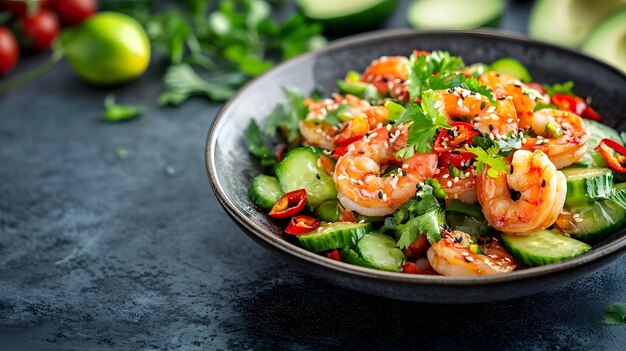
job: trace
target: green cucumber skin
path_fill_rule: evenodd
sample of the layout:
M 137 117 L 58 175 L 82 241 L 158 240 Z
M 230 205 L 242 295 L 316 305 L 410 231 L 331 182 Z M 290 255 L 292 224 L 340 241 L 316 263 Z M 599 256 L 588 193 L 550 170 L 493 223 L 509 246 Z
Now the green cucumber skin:
M 487 236 L 491 233 L 491 228 L 484 218 L 480 219 L 463 213 L 458 212 L 446 211 L 445 216 L 447 224 L 454 230 L 458 230 L 462 231 L 471 235 L 475 238 L 483 236 Z
M 369 100 L 378 100 L 382 99 L 379 92 L 374 85 L 368 83 L 362 82 L 358 82 L 350 83 L 343 80 L 336 81 L 336 83 L 339 89 L 342 94 L 348 94 L 353 95 L 362 99 Z
M 590 136 L 588 140 L 588 145 L 587 150 L 581 159 L 576 162 L 575 165 L 586 167 L 606 167 L 607 165 L 602 157 L 595 149 L 603 138 L 607 138 L 623 143 L 619 133 L 612 128 L 599 122 L 586 119 L 583 121 L 590 131 Z
M 593 203 L 596 199 L 608 198 L 614 195 L 615 191 L 613 177 L 613 172 L 607 168 L 589 168 L 569 167 L 561 170 L 566 177 L 567 185 L 567 193 L 565 203 L 565 207 L 570 208 L 580 205 Z
M 400 272 L 403 263 L 406 257 L 402 251 L 396 247 L 396 241 L 387 235 L 378 233 L 370 233 L 360 238 L 357 244 L 356 251 L 362 260 L 373 268 L 387 271 Z
M 363 236 L 371 231 L 371 225 L 368 223 L 337 222 L 327 224 L 310 233 L 298 235 L 297 238 L 303 248 L 309 251 L 318 252 L 347 247 L 355 247 L 357 243 Z
M 367 263 L 361 258 L 357 252 L 350 248 L 346 247 L 340 251 L 340 252 L 342 259 L 343 262 L 347 263 L 364 267 L 373 268 L 375 268 L 373 266 Z
M 314 212 L 317 217 L 323 221 L 328 222 L 336 222 L 340 221 L 341 216 L 341 212 L 339 208 L 339 204 L 338 200 L 329 200 L 324 202 L 317 207 L 316 207 Z
M 252 202 L 264 210 L 270 210 L 283 194 L 278 179 L 275 177 L 264 175 L 258 175 L 252 180 L 249 193 Z
M 368 9 L 365 9 L 361 11 L 336 17 L 328 17 L 322 18 L 309 15 L 304 6 L 301 6 L 306 17 L 319 22 L 323 24 L 325 30 L 326 30 L 338 33 L 351 33 L 373 28 L 379 25 L 381 21 L 390 15 L 396 7 L 398 3 L 398 0 L 386 0 Z M 298 3 L 302 3 L 302 0 L 298 0 Z
M 300 147 L 290 151 L 280 163 L 276 166 L 276 174 L 282 189 L 286 193 L 295 190 L 305 188 L 307 192 L 307 203 L 309 208 L 313 209 L 324 201 L 337 198 L 337 193 L 332 176 L 326 173 L 323 169 L 318 166 L 317 161 L 323 154 L 321 150 L 311 147 Z
M 527 236 L 501 235 L 501 240 L 507 250 L 516 258 L 528 266 L 537 266 L 560 262 L 579 256 L 591 250 L 592 247 L 584 243 L 569 237 L 556 230 L 543 230 Z
M 604 199 L 593 203 L 568 209 L 572 213 L 577 213 L 583 221 L 576 223 L 571 227 L 561 229 L 573 238 L 577 239 L 590 244 L 594 244 L 599 242 L 613 234 L 626 225 L 626 209 L 619 202 L 612 199 Z M 620 195 L 615 195 L 624 197 L 625 193 Z
M 510 58 L 502 58 L 495 61 L 490 65 L 491 69 L 499 73 L 508 74 L 515 77 L 523 82 L 528 83 L 532 82 L 532 78 L 526 67 L 520 62 L 514 59 Z

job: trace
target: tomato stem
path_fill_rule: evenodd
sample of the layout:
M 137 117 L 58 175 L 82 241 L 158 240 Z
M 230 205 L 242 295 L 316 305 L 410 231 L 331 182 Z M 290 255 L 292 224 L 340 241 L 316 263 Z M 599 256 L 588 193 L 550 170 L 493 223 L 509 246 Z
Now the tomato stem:
M 44 74 L 54 67 L 55 64 L 63 58 L 64 54 L 62 50 L 58 49 L 58 50 L 53 51 L 52 55 L 41 65 L 29 71 L 19 75 L 6 80 L 0 82 L 0 92 L 2 92 L 26 83 Z

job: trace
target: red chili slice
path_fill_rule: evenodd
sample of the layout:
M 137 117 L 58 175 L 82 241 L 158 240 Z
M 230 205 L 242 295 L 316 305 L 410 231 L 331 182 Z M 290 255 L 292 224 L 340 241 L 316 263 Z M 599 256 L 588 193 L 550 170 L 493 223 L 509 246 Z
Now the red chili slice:
M 596 151 L 599 151 L 601 155 L 607 164 L 610 168 L 617 172 L 626 172 L 626 148 L 619 143 L 610 139 L 602 139 L 598 146 L 596 147 Z M 613 154 L 612 150 L 617 151 Z
M 342 259 L 340 253 L 338 249 L 334 249 L 332 250 L 326 254 L 327 257 L 334 260 L 338 261 L 342 261 Z
M 475 154 L 468 152 L 445 152 L 440 154 L 438 161 L 440 167 L 446 167 L 450 164 L 457 168 L 462 169 L 469 165 L 468 161 L 473 159 L 477 156 Z
M 458 147 L 465 143 L 471 143 L 474 136 L 478 135 L 471 124 L 464 122 L 453 122 L 451 125 L 451 129 L 443 129 L 435 139 L 434 148 L 435 152 L 446 152 Z
M 286 233 L 294 235 L 298 235 L 306 233 L 314 230 L 319 227 L 320 221 L 311 216 L 301 215 L 292 217 L 289 221 L 289 223 L 285 229 Z
M 290 217 L 297 214 L 302 211 L 307 201 L 307 194 L 305 189 L 299 189 L 287 193 L 282 196 L 276 203 L 271 210 L 269 214 L 271 217 L 279 219 Z
M 415 263 L 411 262 L 408 262 L 402 266 L 402 271 L 403 273 L 412 274 L 420 274 L 420 272 Z
M 554 94 L 551 98 L 551 102 L 555 105 L 559 106 L 562 110 L 566 110 L 574 113 L 582 117 L 587 119 L 599 121 L 600 120 L 600 116 L 594 109 L 587 105 L 585 101 L 581 97 L 563 94 Z

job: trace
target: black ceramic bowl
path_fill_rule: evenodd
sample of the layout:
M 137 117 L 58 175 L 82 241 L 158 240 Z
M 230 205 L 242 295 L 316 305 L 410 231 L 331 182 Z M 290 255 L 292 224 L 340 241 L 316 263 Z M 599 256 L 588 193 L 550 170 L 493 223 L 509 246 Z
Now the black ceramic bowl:
M 285 240 L 279 227 L 253 205 L 248 196 L 248 189 L 252 178 L 259 173 L 259 168 L 248 155 L 243 132 L 252 117 L 262 122 L 276 103 L 283 102 L 282 86 L 293 86 L 306 94 L 320 88 L 326 95 L 336 90 L 335 81 L 342 78 L 350 68 L 361 72 L 373 59 L 383 55 L 409 55 L 413 49 L 430 50 L 446 50 L 455 55 L 460 55 L 466 63 L 489 62 L 501 57 L 514 57 L 527 66 L 536 81 L 549 84 L 573 80 L 578 94 L 591 97 L 594 105 L 603 117 L 603 122 L 620 130 L 626 130 L 626 77 L 623 72 L 575 51 L 549 44 L 490 31 L 446 31 L 418 32 L 410 30 L 391 30 L 355 36 L 337 41 L 325 49 L 303 55 L 284 63 L 246 85 L 220 110 L 211 127 L 206 144 L 206 165 L 211 185 L 220 203 L 237 224 L 255 241 L 305 271 L 341 286 L 371 294 L 404 300 L 444 303 L 461 303 L 503 300 L 531 294 L 562 285 L 611 263 L 626 253 L 626 230 L 622 230 L 598 245 L 589 253 L 565 262 L 516 271 L 509 274 L 472 278 L 412 275 L 380 271 L 337 262 L 305 250 Z

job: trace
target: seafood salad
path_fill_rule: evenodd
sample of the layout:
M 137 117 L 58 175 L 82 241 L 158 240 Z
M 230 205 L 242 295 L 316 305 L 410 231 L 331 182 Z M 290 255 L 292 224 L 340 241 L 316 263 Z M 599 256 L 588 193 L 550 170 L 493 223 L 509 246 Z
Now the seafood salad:
M 253 203 L 272 217 L 284 230 L 284 236 L 307 250 L 354 265 L 395 272 L 455 276 L 474 276 L 509 273 L 515 270 L 567 260 L 590 251 L 592 246 L 626 226 L 626 165 L 626 149 L 620 133 L 599 122 L 601 117 L 585 98 L 576 95 L 573 81 L 546 86 L 533 81 L 527 69 L 514 58 L 501 58 L 489 64 L 481 63 L 466 65 L 463 59 L 442 51 L 414 51 L 409 57 L 399 56 L 376 58 L 362 73 L 351 71 L 337 83 L 337 92 L 326 98 L 316 91 L 306 98 L 293 88 L 283 87 L 287 102 L 276 106 L 260 127 L 253 118 L 245 133 L 249 152 L 259 162 L 262 173 L 252 179 L 249 192 Z

